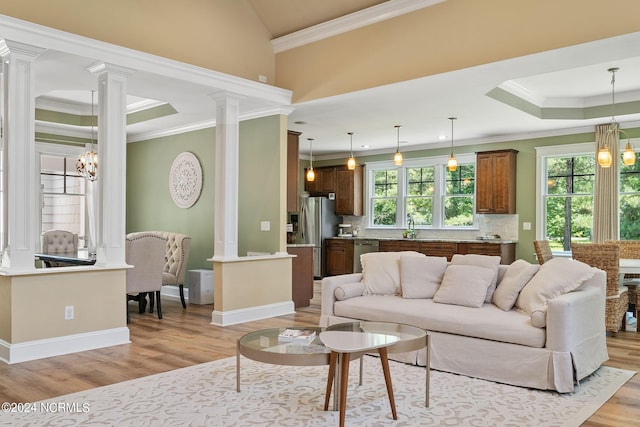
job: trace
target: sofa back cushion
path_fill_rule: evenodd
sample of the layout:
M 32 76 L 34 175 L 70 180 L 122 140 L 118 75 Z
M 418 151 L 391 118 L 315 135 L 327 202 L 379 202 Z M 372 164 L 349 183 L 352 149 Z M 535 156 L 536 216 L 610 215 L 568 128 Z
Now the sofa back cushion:
M 400 254 L 400 273 L 402 298 L 433 298 L 440 285 L 446 269 L 447 269 L 447 257 L 435 257 L 412 253 L 410 254 Z
M 520 292 L 529 281 L 536 273 L 539 269 L 539 265 L 530 263 L 520 259 L 513 262 L 507 269 L 502 279 L 497 286 L 492 298 L 492 302 L 498 307 L 504 311 L 508 311 L 512 309 L 518 297 Z
M 576 290 L 585 281 L 591 278 L 595 273 L 595 269 L 587 264 L 572 259 L 555 257 L 541 265 L 538 271 L 524 287 L 517 298 L 516 307 L 532 316 L 532 323 L 538 327 L 544 327 L 546 322 L 546 311 L 549 300 L 561 295 Z
M 447 267 L 441 285 L 433 297 L 433 301 L 437 303 L 451 304 L 477 308 L 481 307 L 485 301 L 487 290 L 491 284 L 495 277 L 495 273 L 492 269 L 473 265 L 460 265 L 452 264 Z
M 455 254 L 452 259 L 451 264 L 454 265 L 469 265 L 487 268 L 492 270 L 494 274 L 487 290 L 485 298 L 485 302 L 491 302 L 492 300 L 493 292 L 495 291 L 498 278 L 499 269 L 501 258 L 500 256 L 492 256 L 472 254 L 468 254 L 464 255 L 460 254 Z
M 400 295 L 400 260 L 401 254 L 417 256 L 422 255 L 417 252 L 405 251 L 403 252 L 372 252 L 361 255 L 362 273 L 362 282 L 365 287 L 365 295 Z

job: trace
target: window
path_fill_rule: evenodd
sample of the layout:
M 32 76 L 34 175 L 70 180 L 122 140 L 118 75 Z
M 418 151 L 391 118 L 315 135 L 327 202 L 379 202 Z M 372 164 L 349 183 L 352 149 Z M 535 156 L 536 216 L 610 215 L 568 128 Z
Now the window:
M 61 229 L 78 234 L 80 247 L 86 247 L 86 190 L 86 180 L 78 175 L 75 165 L 77 154 L 61 152 L 55 153 L 56 147 L 45 147 L 46 144 L 39 145 L 41 202 L 41 215 L 40 222 L 41 232 L 56 229 Z
M 449 172 L 446 168 L 447 157 L 406 160 L 402 167 L 393 166 L 391 162 L 368 163 L 369 217 L 369 228 L 406 228 L 408 218 L 412 218 L 417 228 L 448 228 L 473 227 L 475 218 L 474 206 L 475 154 L 458 155 L 459 168 L 454 172 Z
M 390 226 L 396 224 L 397 212 L 398 178 L 398 170 L 388 169 L 390 170 L 379 170 L 373 172 L 373 194 L 371 198 L 372 214 L 371 216 L 373 225 L 378 226 Z
M 443 204 L 444 210 L 444 226 L 459 227 L 472 226 L 474 221 L 475 168 L 473 164 L 461 164 L 454 172 L 446 171 L 447 177 Z
M 619 190 L 620 194 L 619 206 L 620 210 L 620 219 L 619 223 L 620 229 L 620 239 L 625 240 L 640 240 L 640 156 L 636 155 L 638 159 L 633 166 L 627 166 L 621 165 L 620 170 L 620 186 Z
M 537 186 L 538 190 L 537 225 L 539 239 L 548 239 L 554 252 L 570 252 L 571 242 L 592 242 L 594 188 L 596 163 L 593 143 L 537 148 L 538 175 Z M 620 165 L 620 238 L 626 240 L 640 240 L 640 167 L 637 161 L 633 166 Z
M 435 167 L 429 167 L 407 168 L 407 184 L 406 209 L 407 214 L 413 219 L 416 226 L 431 226 L 433 223 L 433 197 L 435 190 Z

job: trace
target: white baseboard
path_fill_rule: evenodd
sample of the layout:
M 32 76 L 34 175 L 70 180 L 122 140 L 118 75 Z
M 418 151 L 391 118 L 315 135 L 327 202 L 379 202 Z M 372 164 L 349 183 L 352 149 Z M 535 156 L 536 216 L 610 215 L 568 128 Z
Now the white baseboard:
M 226 311 L 221 312 L 216 310 L 212 311 L 212 320 L 211 324 L 218 326 L 226 326 L 274 317 L 278 316 L 291 314 L 295 313 L 295 307 L 293 301 L 278 303 L 259 306 L 242 309 Z
M 179 286 L 170 285 L 162 286 L 161 293 L 161 297 L 176 301 L 181 301 L 180 299 Z M 189 302 L 188 289 L 187 287 L 184 287 L 184 292 L 185 302 L 187 303 Z
M 10 344 L 3 340 L 0 340 L 0 360 L 6 363 L 11 364 L 66 354 L 130 343 L 130 336 L 128 327 L 122 327 L 92 332 L 38 340 L 15 344 Z

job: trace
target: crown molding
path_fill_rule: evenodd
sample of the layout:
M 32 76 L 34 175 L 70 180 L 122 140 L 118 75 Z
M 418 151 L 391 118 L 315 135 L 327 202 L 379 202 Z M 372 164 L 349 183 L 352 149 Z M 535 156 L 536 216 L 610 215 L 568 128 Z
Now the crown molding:
M 272 40 L 271 42 L 274 52 L 278 53 L 363 27 L 380 22 L 446 1 L 447 0 L 390 0 L 378 5 L 304 29 Z

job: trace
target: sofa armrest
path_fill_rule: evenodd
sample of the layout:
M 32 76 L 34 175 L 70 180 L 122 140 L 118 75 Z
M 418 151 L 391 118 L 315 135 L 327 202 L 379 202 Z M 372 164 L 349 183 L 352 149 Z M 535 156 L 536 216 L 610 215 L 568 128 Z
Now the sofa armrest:
M 606 344 L 605 314 L 606 274 L 599 269 L 595 275 L 575 291 L 564 294 L 549 301 L 546 323 L 547 334 L 546 347 L 552 351 L 567 352 L 572 352 L 587 342 L 599 341 L 601 338 Z
M 324 327 L 328 326 L 329 316 L 333 316 L 334 314 L 333 306 L 336 301 L 335 294 L 335 289 L 339 286 L 352 283 L 357 283 L 361 281 L 362 275 L 361 273 L 354 273 L 352 274 L 348 274 L 335 276 L 331 276 L 323 278 L 321 284 L 322 297 L 321 304 L 321 308 L 320 327 Z

